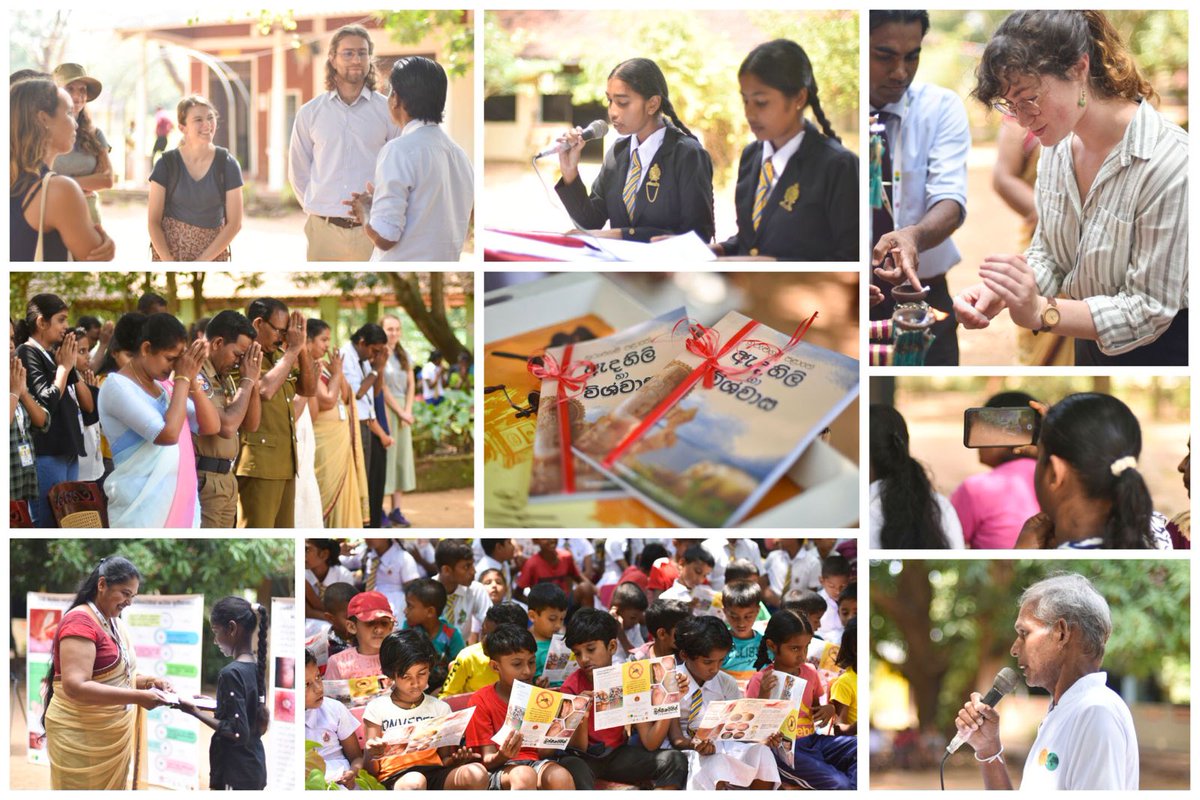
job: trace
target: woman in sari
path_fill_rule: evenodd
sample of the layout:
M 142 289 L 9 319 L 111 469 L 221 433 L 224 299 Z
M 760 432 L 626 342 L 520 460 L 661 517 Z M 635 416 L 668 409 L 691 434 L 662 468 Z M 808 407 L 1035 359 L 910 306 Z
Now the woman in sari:
M 190 433 L 209 435 L 220 431 L 220 416 L 195 378 L 206 357 L 207 343 L 199 340 L 188 346 L 187 330 L 170 314 L 160 313 L 147 317 L 131 360 L 106 380 L 99 405 L 101 424 L 111 445 L 115 467 L 105 482 L 110 526 L 148 528 L 200 527 L 200 510 L 195 455 Z
M 134 601 L 140 587 L 141 576 L 136 567 L 122 556 L 104 558 L 84 581 L 54 634 L 51 670 L 44 683 L 45 709 L 42 720 L 51 762 L 51 788 L 55 790 L 128 789 L 131 760 L 135 749 L 135 704 L 148 710 L 165 704 L 155 690 L 174 691 L 165 679 L 136 674 L 136 656 L 128 631 L 119 614 Z
M 317 456 L 315 470 L 321 497 L 325 528 L 361 528 L 369 515 L 366 473 L 356 407 L 342 371 L 342 357 L 339 349 L 331 347 L 331 328 L 321 319 L 308 319 L 307 324 L 308 353 L 322 368 L 316 398 L 317 408 L 313 420 Z M 322 361 L 327 352 L 329 356 L 329 362 Z

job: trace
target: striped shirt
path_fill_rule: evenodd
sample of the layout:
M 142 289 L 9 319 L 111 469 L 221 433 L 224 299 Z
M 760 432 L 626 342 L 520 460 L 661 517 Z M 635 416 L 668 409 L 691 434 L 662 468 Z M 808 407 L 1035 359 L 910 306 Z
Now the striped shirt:
M 1188 301 L 1187 249 L 1188 245 L 1187 183 L 1188 135 L 1182 129 L 1164 119 L 1148 102 L 1141 102 L 1121 141 L 1100 166 L 1085 202 L 1081 201 L 1072 165 L 1071 136 L 1045 151 L 1039 162 L 1036 196 L 1039 223 L 1026 257 L 1036 276 L 1040 292 L 1047 296 L 1058 294 L 1087 302 L 1096 328 L 1099 349 L 1106 355 L 1119 355 L 1158 339 Z

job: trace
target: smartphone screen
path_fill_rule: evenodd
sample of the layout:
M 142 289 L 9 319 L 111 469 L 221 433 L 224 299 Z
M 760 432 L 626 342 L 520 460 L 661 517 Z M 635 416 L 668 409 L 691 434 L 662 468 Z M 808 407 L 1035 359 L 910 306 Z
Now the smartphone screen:
M 964 413 L 964 446 L 968 448 L 997 447 L 1014 447 L 1036 443 L 1039 424 L 1039 417 L 1033 409 L 1028 407 L 1012 407 L 1010 408 L 968 408 Z

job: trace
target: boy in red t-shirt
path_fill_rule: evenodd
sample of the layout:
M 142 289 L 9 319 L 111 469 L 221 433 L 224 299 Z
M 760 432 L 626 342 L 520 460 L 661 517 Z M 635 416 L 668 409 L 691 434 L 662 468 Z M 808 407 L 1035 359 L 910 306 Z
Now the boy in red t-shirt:
M 520 731 L 513 731 L 501 747 L 491 739 L 504 724 L 514 680 L 533 685 L 535 673 L 536 644 L 532 635 L 527 629 L 512 624 L 501 624 L 484 638 L 484 651 L 490 660 L 490 666 L 499 676 L 498 681 L 473 693 L 469 702 L 475 709 L 466 732 L 466 745 L 481 754 L 483 764 L 491 774 L 488 788 L 494 790 L 522 790 L 541 789 L 564 790 L 593 788 L 590 773 L 581 759 L 559 750 L 524 748 Z
M 577 728 L 570 743 L 571 747 L 587 753 L 583 758 L 595 778 L 633 783 L 652 781 L 656 789 L 680 789 L 686 784 L 688 759 L 681 751 L 659 748 L 669 731 L 670 719 L 635 724 L 634 728 L 640 740 L 638 745 L 630 744 L 623 727 L 599 730 L 595 728 L 590 705 L 586 715 L 586 723 Z M 596 608 L 580 608 L 568 623 L 565 642 L 574 654 L 580 669 L 567 678 L 562 687 L 562 692 L 591 698 L 593 694 L 593 669 L 610 666 L 616 652 L 619 623 L 613 616 Z M 685 695 L 689 688 L 682 684 L 680 689 Z
M 596 589 L 594 585 L 581 574 L 570 552 L 562 548 L 557 548 L 557 539 L 532 539 L 539 550 L 525 561 L 516 583 L 517 587 L 524 592 L 540 582 L 550 581 L 558 585 L 573 601 L 572 606 L 578 608 L 592 608 Z

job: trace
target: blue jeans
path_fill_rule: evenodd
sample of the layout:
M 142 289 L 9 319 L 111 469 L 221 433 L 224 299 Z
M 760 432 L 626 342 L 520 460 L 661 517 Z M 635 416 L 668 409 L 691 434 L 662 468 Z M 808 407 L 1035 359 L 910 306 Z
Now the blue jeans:
M 785 763 L 779 762 L 780 771 L 788 781 L 809 789 L 852 790 L 857 788 L 857 739 L 853 736 L 832 736 L 813 734 L 796 740 L 794 748 L 794 767 L 788 767 Z
M 38 455 L 35 461 L 40 496 L 35 508 L 31 508 L 37 528 L 53 528 L 57 527 L 49 501 L 49 490 L 58 483 L 77 480 L 79 472 L 78 456 L 44 456 Z

